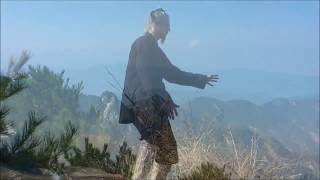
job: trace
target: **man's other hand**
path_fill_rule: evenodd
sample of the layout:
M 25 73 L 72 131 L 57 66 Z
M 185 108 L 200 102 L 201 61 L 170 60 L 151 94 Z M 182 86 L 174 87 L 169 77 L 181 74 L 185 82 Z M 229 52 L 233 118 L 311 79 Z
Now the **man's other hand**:
M 206 84 L 211 85 L 209 86 L 213 86 L 212 82 L 217 82 L 218 78 L 219 79 L 218 75 L 207 75 L 207 80 Z
M 171 97 L 166 98 L 162 98 L 161 96 L 156 95 L 152 97 L 153 101 L 153 105 L 157 108 L 155 109 L 163 116 L 168 117 L 168 118 L 173 120 L 176 117 L 174 116 L 178 116 L 177 107 L 178 109 L 179 105 L 175 104 L 171 98 Z

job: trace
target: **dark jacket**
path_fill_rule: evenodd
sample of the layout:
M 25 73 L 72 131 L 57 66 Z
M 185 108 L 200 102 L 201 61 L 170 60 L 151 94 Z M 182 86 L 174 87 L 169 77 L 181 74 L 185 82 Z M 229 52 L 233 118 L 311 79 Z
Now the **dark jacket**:
M 128 64 L 127 65 L 125 80 L 120 109 L 119 124 L 125 124 L 132 123 L 136 117 L 135 118 L 134 106 L 139 102 L 150 98 L 156 94 L 164 98 L 170 97 L 169 93 L 165 90 L 165 86 L 162 80 L 164 79 L 171 83 L 174 83 L 187 86 L 191 86 L 204 89 L 206 84 L 206 76 L 201 74 L 195 74 L 182 71 L 171 63 L 162 50 L 153 36 L 149 33 L 145 33 L 144 35 L 135 40 L 131 47 Z

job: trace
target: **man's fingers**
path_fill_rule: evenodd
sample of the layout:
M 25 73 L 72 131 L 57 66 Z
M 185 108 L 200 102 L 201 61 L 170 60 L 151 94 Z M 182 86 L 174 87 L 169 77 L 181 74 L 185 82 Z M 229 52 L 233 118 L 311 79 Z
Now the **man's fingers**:
M 208 85 L 212 86 L 214 85 L 209 82 L 207 82 Z
M 207 78 L 210 80 L 218 80 L 220 78 Z
M 209 76 L 207 77 L 209 78 L 216 78 L 220 75 L 211 75 Z
M 211 76 L 207 76 L 207 81 L 210 82 L 217 82 L 218 78 L 219 79 L 218 75 L 209 75 Z
M 171 118 L 171 115 L 169 111 L 167 111 L 163 114 L 169 118 Z
M 178 116 L 178 113 L 176 108 L 174 108 L 175 116 Z
M 211 79 L 209 81 L 217 82 L 217 80 Z
M 173 113 L 174 112 L 170 111 L 170 118 L 173 119 L 174 117 Z

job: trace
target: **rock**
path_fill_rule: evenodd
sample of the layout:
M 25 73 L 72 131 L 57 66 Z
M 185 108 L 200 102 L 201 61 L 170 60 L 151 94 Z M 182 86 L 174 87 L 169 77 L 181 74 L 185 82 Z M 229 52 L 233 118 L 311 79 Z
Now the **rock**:
M 99 115 L 99 119 L 103 122 L 117 122 L 120 105 L 120 103 L 116 95 L 111 92 L 107 91 L 106 91 L 104 92 L 103 92 L 99 99 L 97 103 L 96 110 L 97 111 Z
M 104 171 L 99 169 L 77 166 L 69 166 L 65 167 L 63 175 L 59 176 L 56 174 L 49 172 L 49 170 L 41 169 L 42 174 L 41 175 L 37 174 L 33 174 L 29 172 L 26 172 L 10 169 L 6 167 L 0 166 L 0 179 L 3 180 L 125 180 L 125 179 L 122 175 L 107 173 Z
M 99 169 L 85 167 L 77 166 L 67 166 L 69 167 L 65 167 L 64 179 L 69 180 L 111 180 L 126 180 L 121 175 L 115 174 L 111 174 Z
M 0 169 L 0 179 L 3 180 L 37 180 L 50 180 L 55 179 L 54 176 L 50 175 L 41 175 L 33 174 L 25 172 L 22 172 L 4 167 L 1 166 Z

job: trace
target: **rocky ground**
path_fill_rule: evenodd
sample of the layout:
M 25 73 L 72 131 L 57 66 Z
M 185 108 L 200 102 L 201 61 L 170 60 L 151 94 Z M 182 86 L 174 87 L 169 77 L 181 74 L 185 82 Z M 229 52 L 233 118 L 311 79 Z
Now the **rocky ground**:
M 3 180 L 36 180 L 122 180 L 126 179 L 124 178 L 120 175 L 107 173 L 102 170 L 91 168 L 76 166 L 69 166 L 64 169 L 64 174 L 60 176 L 45 169 L 40 169 L 41 173 L 36 173 L 38 174 L 33 173 L 14 170 L 6 167 L 1 166 L 0 169 L 0 179 Z

